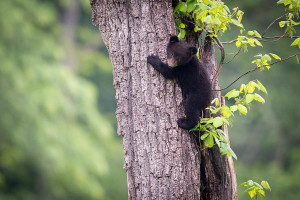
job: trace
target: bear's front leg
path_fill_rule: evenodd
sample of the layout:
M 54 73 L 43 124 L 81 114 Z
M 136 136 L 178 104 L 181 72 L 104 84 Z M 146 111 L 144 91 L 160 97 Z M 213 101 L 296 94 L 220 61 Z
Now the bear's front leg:
M 159 70 L 161 63 L 162 63 L 159 57 L 154 55 L 151 55 L 147 57 L 147 62 L 152 65 L 155 69 Z
M 167 64 L 163 63 L 158 56 L 152 55 L 151 55 L 147 57 L 147 62 L 150 64 L 159 72 L 167 79 L 172 79 L 176 78 L 176 75 L 173 69 L 169 68 Z

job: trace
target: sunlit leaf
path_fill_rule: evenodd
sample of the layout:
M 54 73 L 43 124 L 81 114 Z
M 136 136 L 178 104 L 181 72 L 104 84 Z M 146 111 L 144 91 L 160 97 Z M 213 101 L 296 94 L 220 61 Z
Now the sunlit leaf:
M 222 126 L 223 124 L 223 119 L 220 117 L 215 117 L 213 120 L 213 124 L 216 128 Z
M 231 156 L 237 160 L 237 157 L 233 150 L 229 147 L 231 146 L 226 145 L 229 146 L 227 148 L 231 155 Z
M 270 190 L 271 192 L 271 189 L 267 181 L 262 181 L 261 184 L 266 190 Z
M 252 102 L 254 98 L 254 95 L 252 94 L 247 94 L 246 97 L 246 103 L 248 104 Z
M 230 110 L 233 112 L 235 112 L 238 108 L 238 106 L 236 105 L 232 105 L 234 106 L 230 106 Z
M 245 115 L 247 114 L 247 108 L 244 106 L 240 104 L 238 104 L 238 108 L 239 112 Z
M 267 91 L 260 81 L 257 80 L 257 83 L 259 87 L 259 91 L 260 90 L 266 94 L 267 94 Z
M 214 146 L 214 140 L 212 135 L 210 133 L 206 139 L 205 138 L 204 144 L 205 146 L 210 148 Z
M 219 98 L 215 98 L 211 103 L 212 104 L 216 104 L 214 105 L 219 106 L 220 105 Z
M 264 104 L 265 102 L 264 98 L 259 95 L 260 94 L 255 93 L 254 96 L 254 100 L 258 101 Z
M 191 1 L 187 1 L 187 12 L 189 12 L 193 11 L 196 7 L 197 3 L 196 5 L 197 1 L 195 0 L 189 0 Z
M 300 38 L 298 38 L 295 40 L 294 41 L 291 45 L 292 46 L 296 46 L 297 44 L 300 49 Z
M 207 133 L 205 134 L 204 134 L 199 138 L 202 140 L 206 139 L 206 137 L 210 134 Z
M 264 196 L 265 196 L 265 192 L 263 190 L 259 189 L 258 192 Z
M 278 55 L 271 53 L 269 54 L 271 55 L 276 59 L 281 60 L 281 59 Z

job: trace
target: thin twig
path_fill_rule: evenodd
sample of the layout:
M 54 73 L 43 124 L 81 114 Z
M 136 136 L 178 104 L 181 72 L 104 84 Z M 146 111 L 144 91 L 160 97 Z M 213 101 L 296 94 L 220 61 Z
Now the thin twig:
M 256 39 L 260 41 L 267 42 L 276 42 L 280 39 L 285 38 L 300 38 L 300 36 L 287 36 L 284 34 L 283 36 L 279 36 L 265 37 L 260 38 L 256 37 L 250 37 L 248 38 L 252 38 Z M 231 44 L 236 42 L 237 40 L 236 38 L 235 40 L 222 42 L 222 44 Z M 264 40 L 265 39 L 274 39 L 276 38 L 280 38 L 277 40 L 272 41 Z
M 238 50 L 230 61 L 223 63 L 226 64 L 227 64 L 234 60 L 235 57 L 240 53 L 242 48 L 238 48 L 240 49 Z
M 240 76 L 230 84 L 226 87 L 218 90 L 212 90 L 215 91 L 220 91 L 224 90 L 228 88 L 238 81 L 241 78 L 246 75 L 259 69 L 259 67 L 256 67 L 246 72 Z M 297 53 L 288 57 L 284 59 L 279 60 L 270 64 L 264 66 L 270 66 L 278 63 L 281 62 L 285 61 L 300 54 L 300 52 Z
M 285 38 L 300 38 L 300 36 L 286 36 L 285 34 L 282 36 L 278 36 L 266 37 L 262 37 L 262 39 L 269 39 L 280 38 L 284 37 Z
M 286 13 L 281 16 L 277 18 L 272 22 L 271 23 L 266 29 L 262 35 L 262 37 L 263 37 L 272 25 L 277 21 L 286 15 Z
M 222 42 L 222 44 L 231 44 L 237 41 L 237 39 L 234 39 L 236 40 Z
M 288 57 L 284 59 L 279 60 L 270 64 L 269 65 L 269 66 L 282 62 L 287 60 L 300 54 L 300 52 L 297 53 Z
M 218 38 L 216 37 L 214 37 L 215 40 L 219 46 L 221 51 L 221 58 L 218 69 L 213 79 L 212 80 L 212 88 L 214 88 L 214 83 L 217 78 L 219 75 L 225 58 L 225 53 L 224 48 L 222 44 Z
M 220 91 L 224 90 L 228 88 L 238 81 L 239 79 L 248 74 L 257 70 L 258 69 L 260 68 L 256 67 L 246 72 L 240 76 L 234 81 L 229 85 L 227 87 L 217 90 L 213 90 L 216 91 Z

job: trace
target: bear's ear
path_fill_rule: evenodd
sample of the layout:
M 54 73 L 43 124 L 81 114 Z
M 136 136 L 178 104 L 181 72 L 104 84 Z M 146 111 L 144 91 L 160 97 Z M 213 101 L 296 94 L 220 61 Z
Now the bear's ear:
M 195 47 L 190 47 L 190 51 L 191 55 L 195 55 L 198 51 L 199 50 Z
M 171 36 L 170 39 L 169 43 L 170 41 L 170 43 L 174 43 L 179 41 L 177 36 Z

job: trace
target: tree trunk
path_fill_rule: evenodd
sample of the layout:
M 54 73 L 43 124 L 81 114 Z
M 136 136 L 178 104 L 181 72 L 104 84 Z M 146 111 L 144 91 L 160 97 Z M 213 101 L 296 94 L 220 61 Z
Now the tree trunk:
M 199 152 L 198 148 L 191 139 L 190 134 L 177 126 L 177 119 L 183 116 L 182 99 L 180 89 L 174 81 L 166 80 L 146 62 L 147 55 L 156 54 L 161 58 L 166 59 L 166 48 L 170 35 L 176 35 L 176 29 L 173 14 L 172 1 L 116 0 L 91 0 L 93 15 L 93 24 L 99 26 L 104 41 L 107 48 L 113 65 L 114 85 L 116 90 L 118 133 L 123 138 L 124 154 L 124 168 L 127 173 L 128 191 L 129 199 L 227 199 L 236 199 L 235 176 L 231 160 L 226 156 L 221 156 L 218 149 L 210 149 Z M 213 49 L 210 43 L 206 46 L 212 50 L 207 54 L 214 58 L 213 64 L 208 65 L 212 73 L 215 66 L 215 58 Z

